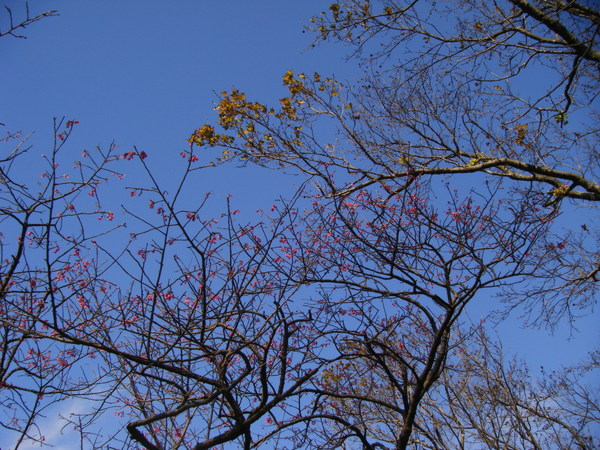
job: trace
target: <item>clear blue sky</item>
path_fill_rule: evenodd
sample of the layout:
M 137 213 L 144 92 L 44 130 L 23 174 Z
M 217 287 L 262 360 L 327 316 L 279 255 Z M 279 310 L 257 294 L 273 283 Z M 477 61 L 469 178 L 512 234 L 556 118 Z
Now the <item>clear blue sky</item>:
M 359 72 L 343 59 L 347 50 L 342 46 L 323 45 L 308 51 L 314 35 L 302 31 L 309 18 L 327 7 L 328 2 L 279 0 L 180 1 L 138 0 L 68 1 L 61 0 L 31 0 L 31 13 L 57 8 L 60 15 L 32 25 L 25 32 L 27 39 L 0 38 L 0 121 L 6 125 L 0 131 L 35 131 L 33 152 L 46 153 L 52 141 L 52 117 L 64 117 L 81 121 L 69 146 L 75 160 L 82 148 L 105 147 L 114 139 L 125 153 L 135 146 L 149 153 L 151 165 L 168 179 L 169 171 L 177 164 L 180 152 L 187 148 L 186 140 L 192 131 L 204 123 L 215 120 L 216 92 L 236 87 L 263 101 L 273 101 L 283 94 L 280 78 L 287 69 L 306 72 L 335 73 L 343 80 L 358 76 Z M 280 195 L 289 194 L 302 179 L 286 177 L 282 172 L 228 168 L 203 173 L 196 189 L 201 192 L 213 191 L 222 200 L 227 192 L 243 205 L 250 203 L 252 209 L 266 208 Z M 513 323 L 504 325 L 500 331 L 508 350 L 519 350 L 534 366 L 542 364 L 555 369 L 562 362 L 575 362 L 599 337 L 596 313 L 581 323 L 582 333 L 589 335 L 586 345 L 565 342 L 565 332 L 551 338 L 539 331 L 521 330 Z M 23 1 L 0 2 L 12 7 L 16 20 L 24 15 Z M 3 10 L 0 14 L 0 27 L 6 28 L 6 15 Z

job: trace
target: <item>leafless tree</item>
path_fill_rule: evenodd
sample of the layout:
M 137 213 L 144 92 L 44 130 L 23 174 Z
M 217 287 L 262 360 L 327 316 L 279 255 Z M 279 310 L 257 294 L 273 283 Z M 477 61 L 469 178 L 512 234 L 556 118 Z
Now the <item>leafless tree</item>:
M 29 8 L 29 3 L 25 1 L 25 18 L 14 20 L 12 9 L 7 6 L 4 6 L 6 13 L 8 24 L 0 28 L 0 37 L 9 36 L 17 38 L 26 38 L 26 36 L 20 33 L 26 28 L 32 24 L 45 18 L 58 15 L 57 10 L 50 10 L 33 15 L 31 15 Z
M 481 328 L 469 336 L 461 334 L 451 362 L 444 373 L 438 390 L 424 401 L 417 432 L 426 443 L 425 448 L 470 448 L 478 446 L 489 448 L 536 448 L 594 448 L 598 446 L 597 426 L 600 419 L 600 400 L 594 384 L 599 369 L 597 350 L 582 364 L 550 373 L 532 374 L 526 363 L 515 358 L 507 360 L 500 343 L 492 341 Z

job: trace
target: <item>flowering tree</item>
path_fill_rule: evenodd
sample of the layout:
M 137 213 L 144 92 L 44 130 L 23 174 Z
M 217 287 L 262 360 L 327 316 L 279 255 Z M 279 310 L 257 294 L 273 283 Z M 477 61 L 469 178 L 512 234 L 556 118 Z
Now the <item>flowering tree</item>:
M 392 195 L 384 188 L 325 199 L 317 193 L 311 207 L 300 213 L 293 200 L 260 213 L 258 223 L 235 223 L 239 211 L 229 206 L 220 218 L 204 218 L 203 210 L 209 198 L 185 193 L 201 162 L 192 149 L 183 153 L 181 179 L 171 195 L 159 186 L 144 151 L 84 150 L 78 162 L 70 162 L 64 149 L 78 121 L 58 122 L 55 127 L 56 140 L 36 188 L 12 176 L 25 154 L 27 140 L 11 134 L 4 143 L 13 147 L 2 165 L 2 306 L 3 343 L 2 394 L 6 427 L 20 433 L 19 441 L 45 439 L 38 420 L 49 407 L 68 399 L 85 399 L 88 408 L 66 419 L 81 432 L 82 441 L 100 447 L 110 442 L 136 442 L 146 448 L 209 448 L 232 442 L 247 448 L 286 442 L 301 447 L 326 447 L 359 444 L 367 448 L 411 445 L 426 438 L 437 443 L 425 425 L 431 414 L 458 401 L 452 396 L 439 401 L 439 390 L 447 386 L 467 347 L 457 337 L 457 324 L 468 303 L 529 276 L 556 249 L 541 245 L 552 223 L 545 211 L 531 203 L 513 203 L 509 213 L 498 200 L 502 190 L 491 182 L 484 192 L 464 194 L 449 188 L 442 210 L 429 197 L 429 186 L 416 179 L 410 189 Z M 148 183 L 123 187 L 123 172 L 136 164 L 146 172 Z M 100 423 L 110 413 L 123 426 L 108 435 L 99 432 Z M 121 193 L 119 211 L 106 199 L 108 191 Z M 451 433 L 457 426 L 437 416 L 436 421 Z M 184 206 L 192 197 L 194 207 Z
M 23 156 L 25 140 L 20 142 L 3 162 L 2 207 L 2 299 L 3 351 L 2 392 L 8 428 L 19 431 L 21 439 L 45 440 L 35 421 L 47 405 L 69 398 L 83 398 L 98 406 L 70 419 L 85 439 L 99 446 L 108 439 L 132 439 L 147 448 L 194 446 L 202 449 L 237 440 L 247 449 L 277 412 L 284 418 L 292 412 L 282 404 L 294 401 L 300 387 L 317 373 L 321 364 L 309 313 L 290 303 L 299 287 L 284 260 L 272 252 L 283 231 L 294 225 L 297 216 L 290 206 L 254 225 L 236 225 L 232 220 L 238 211 L 227 210 L 222 219 L 201 219 L 202 201 L 190 209 L 176 209 L 195 158 L 186 154 L 185 171 L 175 195 L 171 198 L 156 184 L 127 188 L 130 199 L 144 201 L 151 214 L 140 212 L 135 203 L 124 212 L 130 217 L 127 225 L 118 221 L 120 214 L 103 207 L 102 186 L 123 177 L 111 167 L 137 159 L 146 169 L 146 153 L 134 151 L 115 156 L 113 145 L 106 152 L 85 150 L 71 171 L 60 172 L 65 162 L 60 156 L 76 122 L 56 123 L 56 140 L 37 192 L 12 177 L 12 171 Z M 100 438 L 92 430 L 94 421 L 111 410 L 119 417 L 127 418 L 127 434 Z M 120 249 L 115 241 L 125 243 Z
M 197 129 L 189 139 L 195 145 L 222 149 L 217 162 L 241 161 L 297 171 L 313 180 L 319 193 L 316 209 L 308 215 L 310 234 L 320 231 L 314 243 L 305 246 L 314 257 L 307 281 L 322 286 L 325 307 L 356 318 L 336 321 L 335 343 L 340 362 L 324 370 L 314 408 L 328 411 L 311 417 L 324 419 L 321 437 L 327 445 L 341 446 L 348 439 L 357 439 L 367 448 L 392 444 L 400 449 L 419 442 L 417 412 L 423 399 L 433 391 L 453 354 L 449 341 L 466 305 L 489 295 L 505 299 L 507 307 L 497 315 L 505 316 L 514 309 L 526 315 L 528 322 L 553 327 L 564 317 L 574 323 L 579 312 L 594 306 L 600 269 L 596 233 L 587 226 L 595 212 L 565 231 L 552 224 L 560 215 L 599 201 L 596 98 L 599 66 L 597 39 L 599 12 L 578 2 L 508 2 L 338 2 L 313 21 L 320 38 L 341 40 L 355 46 L 354 56 L 365 68 L 365 78 L 355 86 L 346 86 L 329 76 L 286 73 L 282 80 L 289 93 L 276 108 L 251 100 L 241 91 L 224 92 L 217 107 L 220 129 L 208 124 Z M 416 342 L 408 351 L 405 332 Z M 532 88 L 532 76 L 546 81 Z M 462 187 L 464 195 L 445 187 Z M 321 240 L 324 253 L 315 257 Z M 586 415 L 586 425 L 598 417 Z M 397 395 L 398 405 L 388 401 Z M 332 141 L 330 129 L 338 130 Z M 377 389 L 385 379 L 386 389 Z
M 500 193 L 497 188 L 464 197 L 450 189 L 448 207 L 441 210 L 432 205 L 427 188 L 415 181 L 411 189 L 391 196 L 382 188 L 378 195 L 364 191 L 345 197 L 333 197 L 327 205 L 322 201 L 317 202 L 308 217 L 307 244 L 293 246 L 306 249 L 296 257 L 307 270 L 305 282 L 318 286 L 322 294 L 317 303 L 329 321 L 318 327 L 328 336 L 336 360 L 327 365 L 314 387 L 307 391 L 317 395 L 305 420 L 322 419 L 321 442 L 317 437 L 314 424 L 307 432 L 306 440 L 319 447 L 340 447 L 356 440 L 369 449 L 390 445 L 402 448 L 420 441 L 411 434 L 424 428 L 418 407 L 436 386 L 450 361 L 457 357 L 458 349 L 453 341 L 460 318 L 470 303 L 493 297 L 495 292 L 534 274 L 538 261 L 545 260 L 552 249 L 541 245 L 551 222 L 544 211 L 535 207 L 535 203 L 514 203 L 509 214 L 498 200 Z
M 454 179 L 462 186 L 478 187 L 484 180 L 500 179 L 511 198 L 528 198 L 551 215 L 557 210 L 593 206 L 600 198 L 598 167 L 597 91 L 599 60 L 597 45 L 598 10 L 577 2 L 508 2 L 362 2 L 352 1 L 333 3 L 327 12 L 312 20 L 320 37 L 348 42 L 356 51 L 352 54 L 365 68 L 365 78 L 355 86 L 344 86 L 333 78 L 288 71 L 282 79 L 290 94 L 280 100 L 279 109 L 248 100 L 240 91 L 224 92 L 218 106 L 220 131 L 209 124 L 197 129 L 189 140 L 199 145 L 227 147 L 220 161 L 236 159 L 297 169 L 321 183 L 324 196 L 344 196 L 382 184 L 391 194 L 410 189 L 415 180 Z M 594 303 L 599 269 L 596 237 L 583 220 L 567 232 L 559 253 L 546 260 L 529 286 L 507 291 L 511 303 L 530 315 L 532 322 L 553 326 L 562 318 L 574 319 L 577 309 L 585 309 Z M 322 131 L 337 129 L 335 141 Z M 437 24 L 435 16 L 448 19 Z
M 465 314 L 473 305 L 509 298 L 508 306 L 529 313 L 531 321 L 551 325 L 593 304 L 599 266 L 595 232 L 587 218 L 566 234 L 556 227 L 561 213 L 598 200 L 596 146 L 599 134 L 580 112 L 593 110 L 598 61 L 595 46 L 598 12 L 577 2 L 530 2 L 512 1 L 492 6 L 462 1 L 455 21 L 432 25 L 424 14 L 439 14 L 437 2 L 338 2 L 313 22 L 321 37 L 351 41 L 370 74 L 358 87 L 347 87 L 329 76 L 286 73 L 283 81 L 289 92 L 276 109 L 251 100 L 237 90 L 223 93 L 218 109 L 220 130 L 208 124 L 196 129 L 168 191 L 145 150 L 84 150 L 77 162 L 65 151 L 77 121 L 57 121 L 39 182 L 18 178 L 21 163 L 33 168 L 26 138 L 9 133 L 0 165 L 1 280 L 0 289 L 2 424 L 18 433 L 17 447 L 27 440 L 44 441 L 40 418 L 52 406 L 69 399 L 85 399 L 86 409 L 65 418 L 80 432 L 82 442 L 97 447 L 119 444 L 150 449 L 241 447 L 344 448 L 463 448 L 473 445 L 508 448 L 595 445 L 593 430 L 599 419 L 597 394 L 587 388 L 576 370 L 547 377 L 539 384 L 527 378 L 524 366 L 503 361 L 501 348 L 490 341 L 480 323 L 469 323 Z M 258 211 L 252 220 L 229 199 L 221 216 L 206 217 L 209 195 L 198 194 L 191 184 L 203 170 L 232 161 L 284 167 L 308 179 L 295 197 Z M 523 75 L 537 66 L 549 78 L 548 91 L 534 98 L 521 95 Z M 126 186 L 124 173 L 142 174 L 141 178 Z M 108 419 L 118 424 L 108 435 L 101 427 Z M 399 49 L 412 60 L 394 64 Z M 580 372 L 598 367 L 596 357 Z
M 55 136 L 53 150 L 44 157 L 46 165 L 41 174 L 41 182 L 35 187 L 14 178 L 13 174 L 25 160 L 29 136 L 23 137 L 18 133 L 10 133 L 1 141 L 5 149 L 8 145 L 11 150 L 3 152 L 0 170 L 1 183 L 0 192 L 2 233 L 1 240 L 0 286 L 2 335 L 2 359 L 1 376 L 3 415 L 3 426 L 20 432 L 19 444 L 24 438 L 41 440 L 36 419 L 46 407 L 48 398 L 60 399 L 79 393 L 79 386 L 70 379 L 71 367 L 86 353 L 62 340 L 42 340 L 41 336 L 50 332 L 58 339 L 57 330 L 70 330 L 74 325 L 73 319 L 81 316 L 89 301 L 85 295 L 89 292 L 101 293 L 102 279 L 96 277 L 101 272 L 92 256 L 86 259 L 81 250 L 96 238 L 97 233 L 84 226 L 84 219 L 92 215 L 101 217 L 109 213 L 85 198 L 96 198 L 99 185 L 112 174 L 106 163 L 111 157 L 112 148 L 78 164 L 70 171 L 65 171 L 61 158 L 61 150 L 71 134 L 76 121 L 55 122 Z

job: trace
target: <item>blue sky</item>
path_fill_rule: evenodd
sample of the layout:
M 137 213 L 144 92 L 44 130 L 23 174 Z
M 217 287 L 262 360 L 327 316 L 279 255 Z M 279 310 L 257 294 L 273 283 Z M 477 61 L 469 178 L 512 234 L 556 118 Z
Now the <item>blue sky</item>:
M 34 24 L 25 31 L 27 39 L 0 38 L 0 121 L 6 125 L 0 131 L 35 131 L 33 153 L 45 153 L 52 141 L 52 117 L 64 117 L 81 121 L 69 145 L 75 159 L 83 148 L 105 147 L 115 140 L 124 153 L 136 146 L 150 155 L 149 163 L 169 182 L 169 174 L 179 162 L 179 153 L 187 148 L 186 140 L 192 131 L 206 122 L 214 122 L 216 93 L 236 87 L 261 101 L 272 102 L 282 95 L 281 77 L 287 69 L 306 72 L 335 73 L 341 81 L 359 76 L 356 67 L 343 61 L 347 48 L 325 44 L 310 50 L 313 34 L 301 32 L 311 16 L 319 13 L 328 3 L 312 1 L 263 0 L 259 1 L 231 0 L 226 2 L 181 0 L 176 2 L 137 0 L 118 1 L 114 0 L 92 1 L 36 0 L 29 2 L 32 13 L 56 8 L 60 15 Z M 255 168 L 238 169 L 229 166 L 204 173 L 197 181 L 197 191 L 214 193 L 217 200 L 224 200 L 227 193 L 232 194 L 237 207 L 268 208 L 278 196 L 290 194 L 301 179 L 287 176 L 283 173 Z M 580 322 L 581 334 L 590 336 L 586 343 L 566 341 L 566 331 L 550 337 L 540 330 L 523 330 L 513 323 L 506 323 L 499 330 L 508 351 L 517 350 L 535 366 L 542 364 L 555 369 L 562 362 L 576 362 L 598 340 L 597 313 Z M 22 1 L 2 2 L 12 8 L 16 19 L 24 14 Z M 3 10 L 0 14 L 0 27 L 6 27 L 6 15 Z M 222 203 L 215 210 L 216 215 L 225 207 Z
M 282 94 L 281 77 L 287 69 L 343 73 L 346 65 L 340 60 L 343 53 L 339 47 L 325 46 L 308 52 L 313 35 L 301 32 L 311 16 L 319 12 L 319 2 L 270 1 L 252 2 L 243 1 L 215 2 L 107 1 L 99 2 L 31 1 L 31 12 L 57 8 L 60 15 L 34 24 L 26 31 L 27 39 L 0 39 L 0 51 L 6 64 L 0 74 L 1 118 L 6 130 L 36 131 L 35 145 L 47 145 L 51 135 L 52 117 L 64 117 L 81 121 L 70 147 L 92 148 L 97 145 L 105 147 L 113 140 L 126 152 L 134 145 L 150 154 L 152 163 L 167 168 L 187 145 L 186 140 L 195 128 L 216 118 L 213 110 L 217 93 L 234 87 L 251 93 L 257 100 L 272 101 Z M 240 186 L 234 189 L 229 175 L 210 177 L 198 189 L 216 191 L 236 190 L 243 193 L 270 188 L 272 184 L 251 170 L 234 174 Z M 25 13 L 18 2 L 10 2 L 16 18 Z

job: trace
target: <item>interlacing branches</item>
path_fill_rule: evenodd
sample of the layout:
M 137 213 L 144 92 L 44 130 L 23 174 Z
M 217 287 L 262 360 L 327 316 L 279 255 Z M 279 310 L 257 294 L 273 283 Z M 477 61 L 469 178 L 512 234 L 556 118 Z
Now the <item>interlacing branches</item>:
M 595 306 L 600 265 L 595 203 L 600 200 L 597 115 L 600 16 L 591 3 L 568 1 L 344 1 L 335 4 L 311 22 L 318 38 L 349 42 L 365 76 L 353 85 L 325 75 L 285 72 L 286 95 L 273 107 L 251 99 L 238 89 L 223 93 L 217 106 L 218 122 L 197 127 L 176 171 L 165 181 L 146 150 L 84 149 L 76 161 L 65 150 L 77 121 L 55 121 L 53 144 L 43 157 L 40 178 L 32 183 L 31 171 L 38 166 L 25 138 L 11 132 L 0 144 L 8 149 L 0 156 L 0 399 L 3 427 L 15 431 L 18 443 L 45 440 L 40 416 L 59 401 L 80 400 L 86 405 L 66 418 L 80 433 L 82 445 L 201 449 L 235 446 L 242 448 L 546 448 L 597 448 L 598 394 L 586 382 L 599 361 L 595 352 L 585 365 L 534 376 L 521 361 L 507 359 L 481 323 L 469 323 L 468 312 L 475 307 L 504 319 L 515 311 L 537 325 L 552 327 L 566 319 L 572 323 Z M 197 190 L 198 175 L 228 161 L 283 169 L 304 177 L 295 196 L 249 215 L 228 197 L 221 216 L 208 215 L 213 198 Z M 124 184 L 124 173 L 134 171 L 137 181 Z M 110 415 L 112 432 L 101 432 Z M 567 214 L 575 214 L 563 229 L 561 222 Z

